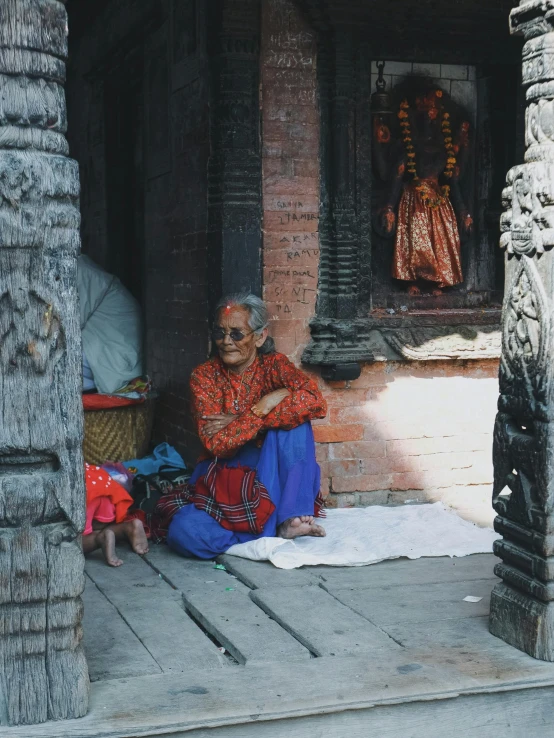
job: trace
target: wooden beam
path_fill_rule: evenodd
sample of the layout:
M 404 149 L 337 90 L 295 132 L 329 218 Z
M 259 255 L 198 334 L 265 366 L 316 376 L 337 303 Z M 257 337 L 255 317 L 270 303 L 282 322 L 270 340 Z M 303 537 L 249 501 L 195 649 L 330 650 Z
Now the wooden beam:
M 80 534 L 84 525 L 85 504 L 80 387 L 81 348 L 76 286 L 76 258 L 79 248 L 78 165 L 67 157 L 65 96 L 63 87 L 67 49 L 67 21 L 65 8 L 59 0 L 3 0 L 0 6 L 0 520 L 0 724 L 26 724 L 85 715 L 88 703 L 88 672 L 81 644 L 82 594 L 84 579 Z

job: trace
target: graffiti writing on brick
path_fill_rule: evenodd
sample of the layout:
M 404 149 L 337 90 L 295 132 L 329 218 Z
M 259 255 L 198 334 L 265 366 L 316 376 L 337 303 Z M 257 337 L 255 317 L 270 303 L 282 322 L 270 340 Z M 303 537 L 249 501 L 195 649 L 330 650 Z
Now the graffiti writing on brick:
M 313 232 L 311 233 L 303 233 L 295 235 L 289 236 L 285 236 L 280 239 L 280 243 L 302 243 L 306 241 L 313 240 L 318 240 L 318 234 Z
M 319 215 L 315 213 L 304 213 L 288 212 L 284 212 L 279 215 L 281 225 L 288 225 L 294 222 L 305 222 L 316 221 L 319 219 Z
M 305 256 L 309 258 L 317 258 L 319 255 L 319 249 L 300 249 L 302 250 L 291 251 L 287 251 L 287 259 L 291 261 L 298 258 Z

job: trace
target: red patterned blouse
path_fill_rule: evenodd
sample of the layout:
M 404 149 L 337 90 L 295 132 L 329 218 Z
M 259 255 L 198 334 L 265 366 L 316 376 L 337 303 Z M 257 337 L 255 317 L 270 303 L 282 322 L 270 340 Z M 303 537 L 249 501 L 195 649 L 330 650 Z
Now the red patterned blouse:
M 292 429 L 312 419 L 325 417 L 327 410 L 326 403 L 316 383 L 300 370 L 284 354 L 275 353 L 258 356 L 252 365 L 241 375 L 232 374 L 228 371 L 219 357 L 213 358 L 196 368 L 192 373 L 190 382 L 194 412 L 200 439 L 211 456 L 230 457 L 247 442 L 258 437 L 270 428 Z M 292 393 L 264 418 L 260 418 L 250 410 L 265 394 L 286 387 Z M 203 432 L 206 422 L 201 416 L 236 413 L 237 419 L 210 438 Z

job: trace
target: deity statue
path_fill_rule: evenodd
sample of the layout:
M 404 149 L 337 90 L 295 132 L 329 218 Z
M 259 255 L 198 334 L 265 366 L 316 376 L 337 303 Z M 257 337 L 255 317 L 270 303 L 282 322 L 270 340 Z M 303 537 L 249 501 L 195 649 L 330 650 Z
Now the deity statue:
M 470 124 L 461 107 L 454 103 L 446 91 L 424 78 L 409 77 L 393 91 L 391 110 L 374 112 L 373 125 L 374 170 L 383 183 L 384 200 L 377 213 L 376 228 L 382 235 L 395 237 L 392 277 L 407 283 L 409 295 L 419 295 L 430 287 L 433 295 L 441 294 L 443 289 L 463 282 L 460 235 L 470 235 L 474 221 L 463 200 L 460 183 L 466 169 L 470 152 Z

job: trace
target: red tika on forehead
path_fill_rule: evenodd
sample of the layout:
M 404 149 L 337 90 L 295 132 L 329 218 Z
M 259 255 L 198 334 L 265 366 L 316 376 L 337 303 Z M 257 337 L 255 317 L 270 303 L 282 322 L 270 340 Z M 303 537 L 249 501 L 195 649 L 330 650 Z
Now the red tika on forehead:
M 225 308 L 225 312 L 228 313 L 231 311 L 232 307 L 232 306 L 228 304 Z

